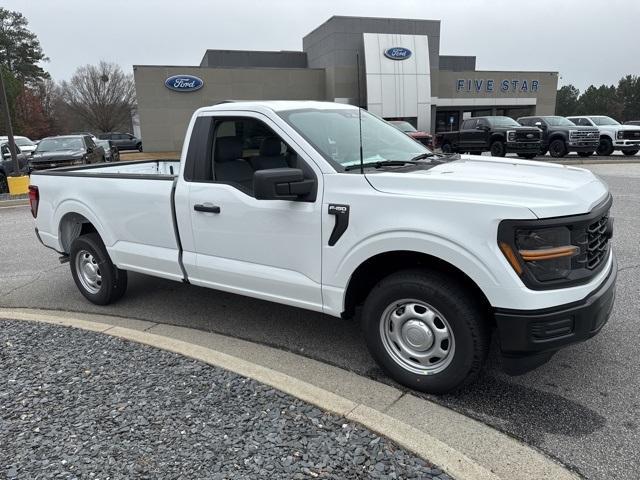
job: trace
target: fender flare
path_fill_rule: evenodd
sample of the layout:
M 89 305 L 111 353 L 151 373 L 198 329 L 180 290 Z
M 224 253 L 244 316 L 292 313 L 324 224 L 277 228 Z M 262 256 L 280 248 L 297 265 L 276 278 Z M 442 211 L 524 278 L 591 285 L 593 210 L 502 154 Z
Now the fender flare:
M 55 209 L 53 217 L 54 221 L 53 223 L 56 227 L 56 232 L 61 250 L 64 250 L 62 243 L 61 232 L 62 222 L 66 215 L 71 214 L 77 214 L 87 219 L 94 227 L 107 247 L 113 244 L 112 236 L 108 234 L 108 230 L 104 226 L 97 217 L 87 205 L 75 199 L 68 199 L 60 203 Z

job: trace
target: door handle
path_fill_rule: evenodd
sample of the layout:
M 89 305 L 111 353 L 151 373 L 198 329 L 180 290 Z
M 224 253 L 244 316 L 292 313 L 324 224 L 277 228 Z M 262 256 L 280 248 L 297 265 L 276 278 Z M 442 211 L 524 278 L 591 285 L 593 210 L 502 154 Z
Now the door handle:
M 194 206 L 194 210 L 198 212 L 202 212 L 219 214 L 221 210 L 219 206 L 210 205 L 202 204 L 195 204 Z

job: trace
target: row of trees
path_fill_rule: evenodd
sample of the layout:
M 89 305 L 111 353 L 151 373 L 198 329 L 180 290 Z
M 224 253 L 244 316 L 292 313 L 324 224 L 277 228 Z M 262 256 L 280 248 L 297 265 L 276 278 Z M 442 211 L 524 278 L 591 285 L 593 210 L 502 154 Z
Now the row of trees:
M 128 129 L 131 113 L 135 106 L 135 91 L 132 75 L 124 73 L 118 65 L 104 62 L 79 67 L 69 81 L 55 82 L 40 65 L 48 60 L 44 53 L 36 35 L 28 29 L 28 20 L 20 13 L 0 7 L 0 72 L 4 80 L 14 133 L 34 138 L 85 130 L 97 132 Z M 7 130 L 4 120 L 0 118 L 0 135 L 5 135 Z
M 640 76 L 628 75 L 620 79 L 617 86 L 612 85 L 608 86 L 602 85 L 598 87 L 591 85 L 582 94 L 574 85 L 567 85 L 560 88 L 557 93 L 556 108 L 556 114 L 563 116 L 590 114 L 607 115 L 619 121 L 640 120 Z

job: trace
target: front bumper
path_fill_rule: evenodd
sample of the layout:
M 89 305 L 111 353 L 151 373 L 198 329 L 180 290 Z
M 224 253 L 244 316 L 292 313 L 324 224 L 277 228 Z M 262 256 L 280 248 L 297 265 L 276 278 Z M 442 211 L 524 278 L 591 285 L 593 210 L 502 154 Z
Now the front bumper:
M 31 171 L 36 171 L 55 168 L 63 167 L 67 167 L 77 165 L 81 165 L 84 163 L 82 159 L 71 159 L 67 160 L 62 160 L 40 161 L 32 161 L 29 166 Z
M 570 152 L 592 152 L 596 150 L 599 145 L 599 141 L 591 141 L 571 140 L 567 143 L 567 147 Z
M 556 351 L 568 345 L 586 340 L 597 334 L 606 323 L 612 310 L 615 298 L 615 285 L 617 274 L 617 265 L 614 257 L 609 274 L 599 287 L 581 301 L 547 309 L 531 311 L 496 309 L 495 316 L 503 359 L 503 367 L 506 373 L 514 375 L 525 373 L 547 362 Z
M 614 148 L 635 149 L 640 149 L 640 140 L 626 140 L 618 139 L 613 142 L 613 144 Z
M 539 153 L 541 149 L 541 143 L 538 141 L 534 142 L 506 142 L 506 153 Z

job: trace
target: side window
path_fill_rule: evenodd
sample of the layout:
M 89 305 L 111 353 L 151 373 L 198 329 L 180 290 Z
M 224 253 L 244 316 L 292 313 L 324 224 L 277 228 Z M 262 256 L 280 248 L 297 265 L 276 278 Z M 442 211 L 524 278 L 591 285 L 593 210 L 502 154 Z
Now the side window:
M 485 119 L 478 119 L 476 127 L 477 126 L 481 126 L 488 127 L 490 126 L 487 120 Z
M 4 157 L 10 154 L 10 152 L 8 146 L 5 144 L 4 144 L 0 147 L 1 149 L 1 155 Z
M 87 148 L 91 148 L 95 149 L 96 147 L 96 146 L 91 137 L 87 136 L 84 137 L 84 138 Z
M 464 130 L 471 130 L 475 128 L 477 121 L 476 119 L 468 119 L 464 121 L 461 129 Z
M 225 183 L 233 186 L 253 197 L 253 175 L 255 171 L 279 168 L 295 168 L 303 170 L 305 178 L 315 178 L 314 172 L 299 155 L 266 124 L 256 119 L 245 117 L 201 117 L 196 120 L 188 148 L 185 175 L 186 181 Z

